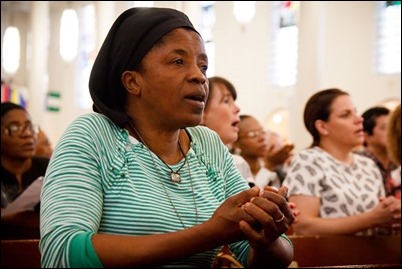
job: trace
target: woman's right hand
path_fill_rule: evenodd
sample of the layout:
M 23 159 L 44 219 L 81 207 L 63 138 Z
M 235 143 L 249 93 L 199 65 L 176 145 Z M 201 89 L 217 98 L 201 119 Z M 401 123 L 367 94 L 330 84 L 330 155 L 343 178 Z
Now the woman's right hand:
M 219 230 L 219 236 L 223 236 L 224 244 L 231 243 L 237 241 L 242 240 L 246 238 L 242 231 L 240 230 L 239 223 L 242 219 L 252 225 L 253 223 L 257 224 L 256 220 L 249 215 L 242 207 L 245 203 L 249 202 L 253 197 L 259 197 L 260 189 L 256 186 L 249 189 L 241 192 L 229 198 L 220 205 L 214 213 L 209 221 L 209 222 L 213 223 L 214 227 Z
M 264 158 L 265 166 L 268 170 L 274 171 L 276 167 L 283 165 L 293 156 L 292 150 L 294 149 L 294 144 L 286 144 L 282 146 L 278 148 L 276 148 L 274 144 L 269 146 Z

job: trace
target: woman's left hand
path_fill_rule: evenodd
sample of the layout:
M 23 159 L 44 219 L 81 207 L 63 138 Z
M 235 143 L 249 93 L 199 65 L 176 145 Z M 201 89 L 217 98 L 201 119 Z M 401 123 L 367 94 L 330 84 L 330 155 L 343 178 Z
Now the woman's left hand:
M 247 237 L 252 248 L 256 251 L 265 251 L 270 247 L 272 243 L 276 241 L 280 235 L 286 232 L 289 228 L 291 224 L 295 221 L 295 217 L 286 199 L 287 191 L 287 187 L 283 186 L 277 191 L 274 189 L 266 188 L 260 192 L 259 197 L 254 197 L 248 202 L 243 205 L 243 209 L 259 223 L 259 225 L 251 225 L 245 221 L 240 221 L 240 228 Z

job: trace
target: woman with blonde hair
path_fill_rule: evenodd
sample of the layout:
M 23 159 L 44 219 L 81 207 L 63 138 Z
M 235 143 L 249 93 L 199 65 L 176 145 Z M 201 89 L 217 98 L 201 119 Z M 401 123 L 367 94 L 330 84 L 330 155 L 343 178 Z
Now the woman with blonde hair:
M 387 149 L 389 153 L 391 159 L 394 163 L 398 165 L 398 167 L 390 173 L 390 178 L 387 182 L 387 188 L 392 190 L 393 195 L 400 199 L 401 197 L 401 104 L 399 104 L 394 110 L 391 114 L 388 124 L 387 135 Z

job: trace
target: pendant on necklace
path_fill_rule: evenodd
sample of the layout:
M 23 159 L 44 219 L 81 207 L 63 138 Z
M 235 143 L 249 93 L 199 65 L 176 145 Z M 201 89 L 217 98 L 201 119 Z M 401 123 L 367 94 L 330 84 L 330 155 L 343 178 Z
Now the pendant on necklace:
M 175 172 L 171 172 L 171 181 L 176 183 L 180 183 L 181 181 L 181 177 L 179 173 Z

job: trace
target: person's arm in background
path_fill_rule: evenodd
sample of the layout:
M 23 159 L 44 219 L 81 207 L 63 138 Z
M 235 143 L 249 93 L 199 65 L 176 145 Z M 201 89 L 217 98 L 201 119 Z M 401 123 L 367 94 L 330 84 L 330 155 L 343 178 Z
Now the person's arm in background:
M 297 234 L 330 234 L 334 235 L 351 234 L 351 235 L 370 228 L 385 226 L 393 226 L 400 225 L 400 202 L 393 197 L 389 197 L 384 201 L 380 203 L 372 210 L 365 213 L 347 217 L 333 218 L 323 218 L 319 217 L 320 199 L 319 197 L 301 195 L 289 196 L 289 200 L 297 205 L 298 209 L 303 213 L 298 218 L 298 222 L 294 224 L 293 230 Z

